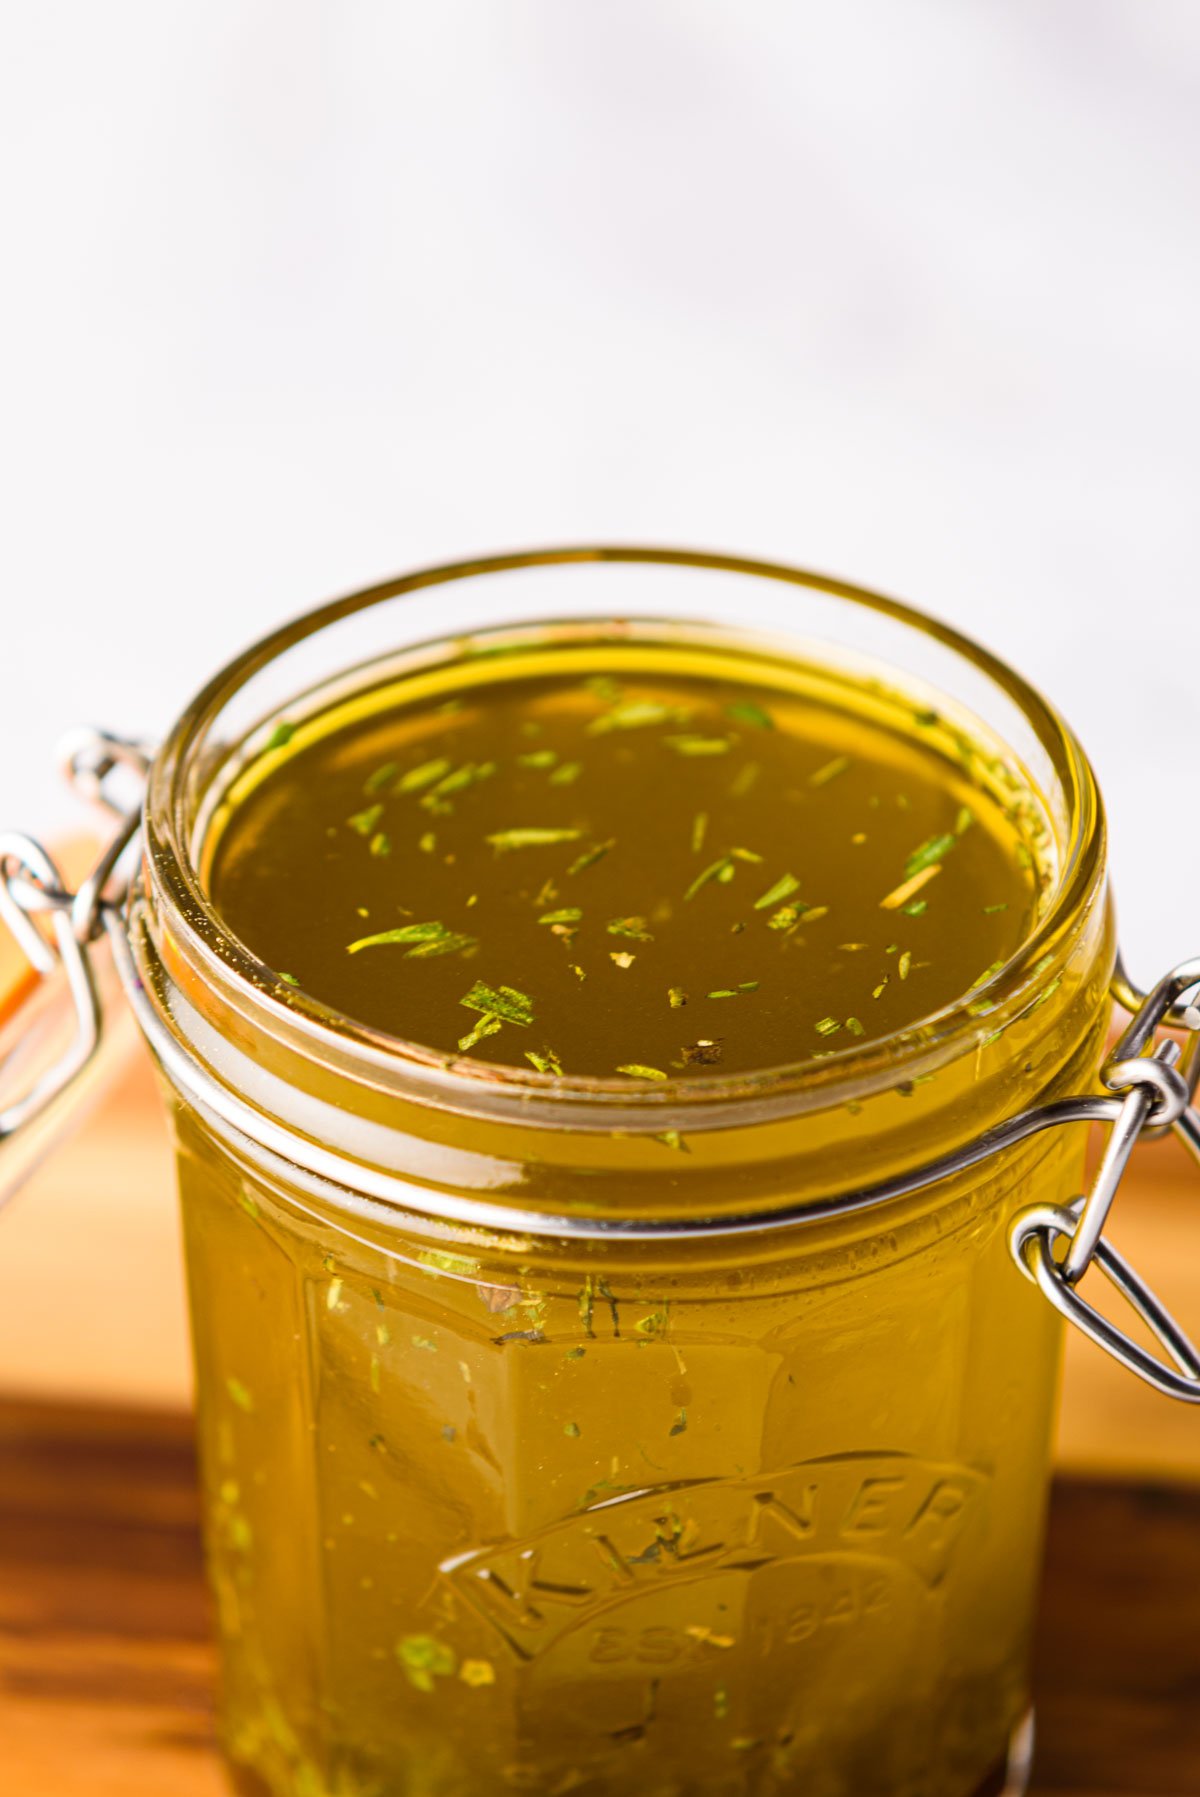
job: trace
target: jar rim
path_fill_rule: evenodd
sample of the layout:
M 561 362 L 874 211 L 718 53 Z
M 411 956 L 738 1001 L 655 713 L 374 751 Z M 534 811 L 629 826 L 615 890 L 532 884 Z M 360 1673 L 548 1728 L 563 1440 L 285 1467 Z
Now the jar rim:
M 1007 696 L 1045 744 L 1053 745 L 1069 799 L 1068 829 L 1050 899 L 1034 926 L 988 983 L 986 1025 L 993 1029 L 1035 990 L 1039 969 L 1104 880 L 1105 830 L 1101 800 L 1087 756 L 1058 711 L 1004 661 L 959 631 L 912 606 L 847 581 L 776 562 L 706 551 L 600 544 L 498 554 L 420 569 L 317 606 L 261 638 L 222 667 L 184 708 L 151 766 L 146 799 L 148 883 L 155 897 L 165 902 L 201 962 L 280 1031 L 292 1034 L 312 1053 L 357 1062 L 368 1079 L 403 1076 L 421 1086 L 430 1102 L 465 1111 L 513 1104 L 561 1127 L 663 1129 L 675 1113 L 690 1129 L 721 1124 L 742 1101 L 771 1099 L 794 1112 L 896 1084 L 953 1057 L 980 1029 L 977 990 L 892 1034 L 731 1076 L 717 1074 L 645 1084 L 626 1076 L 561 1076 L 447 1055 L 369 1026 L 283 983 L 227 927 L 207 892 L 194 851 L 193 786 L 197 763 L 209 749 L 208 734 L 224 707 L 251 679 L 289 650 L 359 612 L 439 585 L 506 571 L 587 563 L 635 563 L 726 572 L 792 584 L 877 614 L 937 643 L 976 670 Z

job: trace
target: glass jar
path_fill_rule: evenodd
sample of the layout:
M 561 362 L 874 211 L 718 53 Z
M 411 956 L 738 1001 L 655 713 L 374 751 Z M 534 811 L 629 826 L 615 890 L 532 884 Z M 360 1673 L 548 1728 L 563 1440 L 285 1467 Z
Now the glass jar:
M 95 877 L 73 896 L 25 839 L 0 839 L 6 910 L 42 969 L 67 974 L 78 1023 L 75 1047 L 7 1115 L 2 1134 L 25 1133 L 90 1055 L 97 1032 L 96 938 L 106 939 L 161 1070 L 177 1145 L 191 1303 L 206 1534 L 221 1642 L 221 1733 L 236 1787 L 254 1797 L 465 1797 L 482 1792 L 680 1797 L 965 1797 L 1023 1789 L 1029 1761 L 1029 1661 L 1063 1312 L 1173 1396 L 1200 1398 L 1197 1352 L 1099 1233 L 1124 1159 L 1138 1135 L 1173 1124 L 1196 1146 L 1195 1055 L 1155 1036 L 1158 1023 L 1200 1027 L 1182 998 L 1200 979 L 1192 962 L 1140 999 L 1119 971 L 1107 892 L 1103 814 L 1087 759 L 1054 711 L 1005 666 L 946 628 L 882 598 L 791 570 L 696 554 L 601 549 L 517 556 L 420 573 L 326 607 L 264 640 L 206 686 L 149 763 L 144 811 L 131 810 Z M 199 876 L 205 838 L 241 771 L 275 732 L 382 678 L 415 680 L 442 654 L 600 631 L 624 640 L 647 631 L 690 642 L 733 634 L 919 699 L 947 732 L 991 740 L 1041 795 L 1059 870 L 1044 916 L 989 990 L 897 1035 L 743 1078 L 650 1088 L 445 1060 L 291 994 L 224 929 Z M 1116 1330 L 1075 1289 L 1089 1261 L 1111 1277 L 1155 1330 L 1172 1367 Z M 117 762 L 142 765 L 138 750 L 106 739 L 74 744 L 74 768 L 103 792 Z M 1086 1120 L 1115 1125 L 1096 1191 L 1081 1207 Z M 1113 985 L 1138 1018 L 1106 1063 Z M 140 823 L 142 856 L 127 890 L 121 871 Z

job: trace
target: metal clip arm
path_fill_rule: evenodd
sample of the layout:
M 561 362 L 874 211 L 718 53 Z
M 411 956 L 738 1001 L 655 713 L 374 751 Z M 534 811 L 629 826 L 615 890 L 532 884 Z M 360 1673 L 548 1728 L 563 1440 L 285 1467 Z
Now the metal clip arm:
M 97 1053 L 102 1033 L 102 1006 L 93 955 L 94 944 L 104 930 L 104 914 L 123 905 L 129 878 L 120 871 L 141 823 L 140 791 L 149 765 L 148 748 L 94 731 L 79 731 L 68 741 L 65 759 L 68 776 L 84 795 L 102 803 L 119 818 L 117 829 L 77 891 L 71 891 L 54 859 L 33 838 L 17 833 L 0 834 L 0 919 L 8 926 L 37 981 L 30 1005 L 57 979 L 65 980 L 73 1015 L 71 1040 L 29 1078 L 23 1090 L 0 1111 L 0 1146 L 38 1121 L 77 1081 Z M 139 785 L 136 801 L 126 808 L 112 795 L 110 776 L 120 767 Z M 8 1059 L 14 1064 L 27 1045 L 23 1038 Z M 38 919 L 45 919 L 48 929 L 39 928 Z
M 1034 1206 L 1017 1215 L 1010 1230 L 1010 1246 L 1018 1267 L 1065 1317 L 1122 1364 L 1160 1392 L 1190 1403 L 1200 1403 L 1200 1353 L 1159 1298 L 1102 1234 L 1133 1148 L 1141 1138 L 1171 1127 L 1200 1159 L 1200 1116 L 1191 1103 L 1200 1073 L 1200 1007 L 1182 1002 L 1186 994 L 1200 988 L 1200 959 L 1178 966 L 1143 997 L 1136 994 L 1121 966 L 1114 986 L 1119 996 L 1135 998 L 1133 1018 L 1102 1068 L 1102 1083 L 1123 1098 L 1090 1192 L 1068 1207 Z M 1154 1356 L 1102 1315 L 1075 1288 L 1094 1263 L 1143 1321 L 1174 1365 Z M 1192 1032 L 1186 1050 L 1173 1037 L 1154 1042 L 1163 1026 Z M 1067 1246 L 1060 1260 L 1055 1251 L 1061 1241 Z

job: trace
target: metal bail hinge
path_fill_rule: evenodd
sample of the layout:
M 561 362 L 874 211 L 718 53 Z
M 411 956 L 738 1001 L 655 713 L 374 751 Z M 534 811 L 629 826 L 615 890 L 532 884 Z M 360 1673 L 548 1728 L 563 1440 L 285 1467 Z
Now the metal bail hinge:
M 1140 1138 L 1173 1127 L 1200 1158 L 1200 1119 L 1191 1104 L 1200 1074 L 1200 1009 L 1183 1001 L 1185 994 L 1200 986 L 1200 959 L 1180 965 L 1137 1003 L 1133 1019 L 1102 1068 L 1102 1083 L 1122 1100 L 1090 1192 L 1069 1206 L 1035 1206 L 1017 1215 L 1010 1232 L 1010 1246 L 1017 1264 L 1065 1317 L 1138 1376 L 1165 1394 L 1200 1404 L 1200 1353 L 1152 1290 L 1102 1235 L 1131 1153 Z M 1094 1263 L 1147 1325 L 1173 1365 L 1147 1351 L 1109 1321 L 1075 1289 Z M 1186 1050 L 1168 1036 L 1146 1052 L 1157 1031 L 1164 1026 L 1191 1032 Z M 1121 968 L 1116 984 L 1120 994 L 1133 991 Z M 1068 1244 L 1061 1260 L 1054 1254 L 1057 1243 Z
M 147 746 L 88 729 L 74 732 L 61 748 L 65 776 L 81 795 L 106 807 L 118 820 L 115 832 L 78 890 L 71 892 L 54 860 L 34 838 L 18 833 L 0 834 L 0 915 L 21 948 L 36 979 L 35 994 L 59 976 L 65 979 L 74 1018 L 70 1041 L 25 1081 L 24 1089 L 0 1111 L 0 1145 L 39 1118 L 72 1085 L 92 1060 L 100 1043 L 103 1019 L 91 949 L 104 928 L 104 914 L 125 904 L 129 873 L 121 868 L 141 823 L 141 800 L 151 755 Z M 0 1062 L 0 1073 L 19 1062 L 26 1045 L 20 1041 L 10 1056 Z M 126 791 L 118 794 L 113 781 L 124 772 Z M 39 916 L 48 919 L 49 934 L 37 926 Z

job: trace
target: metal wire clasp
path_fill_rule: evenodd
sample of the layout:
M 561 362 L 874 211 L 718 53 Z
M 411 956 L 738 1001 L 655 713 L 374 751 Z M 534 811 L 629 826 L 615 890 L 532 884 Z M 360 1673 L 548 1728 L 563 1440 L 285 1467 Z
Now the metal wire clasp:
M 1134 1017 L 1101 1068 L 1102 1083 L 1122 1100 L 1090 1192 L 1068 1206 L 1033 1206 L 1017 1215 L 1010 1230 L 1010 1246 L 1018 1266 L 1064 1316 L 1131 1371 L 1164 1394 L 1200 1404 L 1200 1353 L 1158 1297 L 1102 1234 L 1132 1150 L 1141 1138 L 1173 1128 L 1200 1159 L 1200 1116 L 1191 1104 L 1200 1076 L 1200 1007 L 1183 999 L 1200 988 L 1200 959 L 1180 964 L 1144 996 L 1137 994 L 1121 966 L 1113 987 L 1124 1002 L 1134 1001 Z M 1079 1294 L 1077 1284 L 1094 1263 L 1145 1323 L 1174 1365 L 1143 1348 Z M 1186 1050 L 1173 1037 L 1155 1038 L 1164 1026 L 1190 1032 Z M 1055 1249 L 1065 1243 L 1061 1259 Z
M 140 826 L 142 795 L 152 753 L 147 745 L 84 729 L 73 732 L 60 748 L 65 777 L 82 796 L 101 804 L 118 819 L 117 828 L 93 868 L 75 891 L 71 891 L 53 857 L 32 837 L 16 832 L 0 833 L 0 917 L 11 931 L 40 985 L 64 976 L 75 1016 L 71 1041 L 0 1114 L 0 1145 L 37 1119 L 71 1086 L 95 1055 L 101 1038 L 102 1014 L 91 948 L 104 928 L 104 912 L 123 906 L 130 876 L 121 868 Z M 116 784 L 123 774 L 128 790 L 122 795 Z M 38 927 L 38 917 L 47 919 L 48 932 Z

